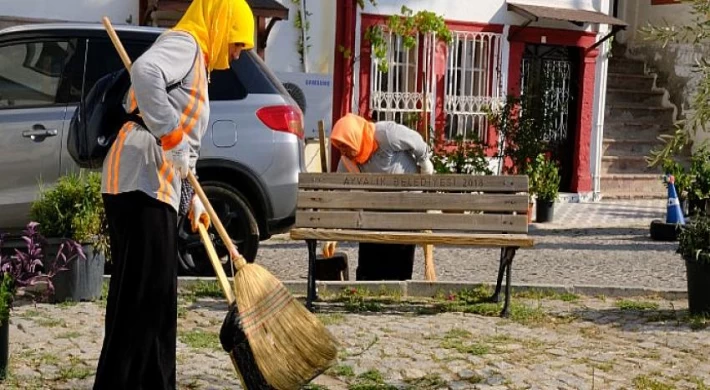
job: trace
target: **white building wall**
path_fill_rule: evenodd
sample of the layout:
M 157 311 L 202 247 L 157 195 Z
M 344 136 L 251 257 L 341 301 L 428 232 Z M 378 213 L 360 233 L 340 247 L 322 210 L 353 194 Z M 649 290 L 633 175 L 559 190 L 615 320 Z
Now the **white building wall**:
M 658 73 L 659 77 L 657 85 L 669 91 L 671 102 L 677 107 L 678 120 L 690 115 L 690 104 L 700 81 L 699 75 L 693 70 L 697 60 L 710 54 L 710 46 L 685 43 L 678 44 L 670 43 L 664 48 L 660 43 L 647 40 L 645 34 L 639 30 L 649 24 L 659 26 L 669 25 L 680 26 L 694 23 L 694 19 L 690 12 L 692 7 L 685 3 L 677 4 L 651 5 L 649 1 L 627 1 L 622 9 L 624 18 L 631 25 L 623 35 L 619 41 L 627 45 L 627 57 L 644 60 L 653 72 Z M 699 131 L 695 141 L 695 146 L 699 145 L 702 141 L 710 139 L 710 133 Z
M 0 0 L 0 16 L 33 19 L 47 19 L 67 21 L 90 22 L 100 23 L 102 16 L 108 16 L 114 24 L 125 24 L 129 21 L 133 24 L 138 24 L 139 10 L 139 0 Z

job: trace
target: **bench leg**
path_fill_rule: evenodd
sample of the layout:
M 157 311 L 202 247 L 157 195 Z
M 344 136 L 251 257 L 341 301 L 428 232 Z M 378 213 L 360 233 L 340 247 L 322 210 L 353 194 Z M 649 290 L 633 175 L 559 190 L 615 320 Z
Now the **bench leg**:
M 503 317 L 508 317 L 509 313 L 511 278 L 511 268 L 514 257 L 518 248 L 514 247 L 501 248 L 501 254 L 498 278 L 496 289 L 490 300 L 498 303 L 500 299 L 499 296 L 502 286 L 502 281 L 503 273 L 505 273 L 506 278 L 504 306 L 500 314 Z
M 500 302 L 500 297 L 499 297 L 501 289 L 504 270 L 505 270 L 505 260 L 506 248 L 501 248 L 499 263 L 499 267 L 497 279 L 497 283 L 493 294 L 489 299 L 491 302 L 498 303 Z
M 317 244 L 317 240 L 306 240 L 308 249 L 309 262 L 308 267 L 307 290 L 307 294 L 306 305 L 307 309 L 313 312 L 315 311 L 313 301 L 317 299 L 316 282 L 316 274 L 315 270 L 316 262 L 317 254 L 316 256 Z

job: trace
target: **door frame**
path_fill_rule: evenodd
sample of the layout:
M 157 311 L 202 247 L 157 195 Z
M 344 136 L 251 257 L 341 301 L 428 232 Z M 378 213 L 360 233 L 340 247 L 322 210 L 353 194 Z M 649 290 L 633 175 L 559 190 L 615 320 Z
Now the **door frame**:
M 533 44 L 544 43 L 548 45 L 555 45 L 575 47 L 579 47 L 579 68 L 578 75 L 579 97 L 576 107 L 576 123 L 567 130 L 574 133 L 574 152 L 570 190 L 574 193 L 592 192 L 592 184 L 590 162 L 590 155 L 593 111 L 596 60 L 599 53 L 598 49 L 588 50 L 596 41 L 596 33 L 584 31 L 530 27 L 511 26 L 509 33 L 510 51 L 508 73 L 508 95 L 519 96 L 521 88 L 522 59 L 526 44 Z

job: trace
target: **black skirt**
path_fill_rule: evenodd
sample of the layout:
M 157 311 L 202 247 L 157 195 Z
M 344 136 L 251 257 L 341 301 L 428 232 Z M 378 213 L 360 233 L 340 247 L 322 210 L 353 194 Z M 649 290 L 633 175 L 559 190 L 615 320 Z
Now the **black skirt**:
M 358 266 L 356 272 L 356 279 L 360 281 L 394 280 L 401 281 L 412 279 L 414 258 L 416 245 L 387 244 L 359 243 Z

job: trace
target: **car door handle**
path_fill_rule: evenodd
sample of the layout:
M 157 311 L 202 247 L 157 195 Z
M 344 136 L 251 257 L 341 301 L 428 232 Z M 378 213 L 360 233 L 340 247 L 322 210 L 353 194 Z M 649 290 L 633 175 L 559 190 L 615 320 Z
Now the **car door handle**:
M 58 129 L 51 129 L 35 128 L 31 130 L 27 130 L 23 131 L 22 136 L 26 138 L 29 138 L 36 141 L 40 141 L 46 139 L 44 138 L 49 137 L 58 136 Z

